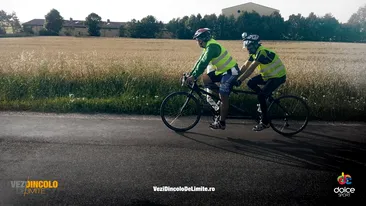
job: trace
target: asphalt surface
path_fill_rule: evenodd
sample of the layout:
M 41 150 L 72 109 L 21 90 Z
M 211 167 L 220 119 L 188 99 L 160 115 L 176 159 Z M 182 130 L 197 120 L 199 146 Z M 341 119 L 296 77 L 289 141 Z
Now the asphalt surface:
M 335 123 L 313 122 L 301 133 L 291 138 L 282 136 L 269 129 L 259 132 L 252 132 L 253 121 L 230 121 L 225 131 L 213 131 L 208 128 L 208 122 L 201 122 L 191 131 L 184 133 L 176 133 L 170 130 L 156 117 L 104 115 L 85 115 L 69 114 L 65 115 L 26 113 L 9 113 L 1 112 L 0 117 L 0 205 L 340 205 L 362 205 L 353 202 L 364 197 L 366 173 L 366 123 Z M 25 181 L 27 180 L 57 180 L 59 184 L 57 189 L 49 189 L 43 194 L 21 194 L 17 192 L 12 181 Z M 214 187 L 216 191 L 206 192 L 155 192 L 153 186 L 167 186 L 174 187 L 195 186 Z M 352 176 L 352 184 L 345 186 L 355 188 L 355 192 L 348 197 L 340 197 L 334 192 L 334 188 L 343 187 L 336 180 L 343 172 Z

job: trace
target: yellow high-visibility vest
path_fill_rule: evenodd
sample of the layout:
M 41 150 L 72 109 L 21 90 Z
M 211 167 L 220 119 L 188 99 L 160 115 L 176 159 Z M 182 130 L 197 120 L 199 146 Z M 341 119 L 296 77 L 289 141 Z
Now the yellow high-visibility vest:
M 286 69 L 284 65 L 281 60 L 276 53 L 271 50 L 266 48 L 262 46 L 260 46 L 257 51 L 255 55 L 254 53 L 251 58 L 256 59 L 256 56 L 260 54 L 262 50 L 267 50 L 275 54 L 275 56 L 272 62 L 268 64 L 262 64 L 260 63 L 258 67 L 260 73 L 263 79 L 263 80 L 267 81 L 268 79 L 275 78 L 279 78 L 284 76 L 285 74 L 286 76 Z
M 210 62 L 214 67 L 216 71 L 215 72 L 216 75 L 220 75 L 220 74 L 224 73 L 234 67 L 237 63 L 232 57 L 230 53 L 222 46 L 216 41 L 213 39 L 212 39 L 208 41 L 205 49 L 204 50 L 205 53 L 207 47 L 211 44 L 216 44 L 220 46 L 221 50 L 221 52 L 219 56 L 215 58 L 213 58 Z

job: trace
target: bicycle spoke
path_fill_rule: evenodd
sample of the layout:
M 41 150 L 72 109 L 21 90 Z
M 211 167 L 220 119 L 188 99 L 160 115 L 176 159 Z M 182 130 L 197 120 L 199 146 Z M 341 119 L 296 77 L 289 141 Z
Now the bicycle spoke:
M 173 119 L 170 123 L 172 126 L 174 122 L 181 116 L 181 112 L 180 112 L 177 117 Z
M 269 114 L 271 118 L 271 122 L 270 123 L 272 128 L 277 132 L 285 135 L 298 133 L 300 131 L 306 126 L 308 119 L 308 110 L 305 102 L 301 99 L 297 97 L 291 96 L 284 96 L 275 100 L 275 102 L 270 106 L 269 110 Z
M 280 129 L 281 132 L 282 130 L 283 132 L 284 126 Z
M 297 102 L 296 107 L 294 109 L 292 113 L 294 113 L 294 112 L 297 107 L 299 103 L 300 102 Z
M 182 114 L 183 110 L 187 104 L 189 102 L 190 98 L 187 98 L 187 99 L 183 106 L 180 108 L 179 113 L 171 122 L 170 124 L 172 125 Z
M 181 108 L 180 110 L 180 114 L 181 114 L 185 106 L 186 106 L 190 99 L 190 97 L 188 97 L 184 104 Z
M 194 127 L 198 122 L 200 118 L 200 105 L 197 99 L 192 95 L 185 92 L 177 92 L 169 95 L 165 98 L 161 106 L 161 111 L 160 111 L 163 122 L 166 126 L 175 131 L 185 131 L 190 129 Z

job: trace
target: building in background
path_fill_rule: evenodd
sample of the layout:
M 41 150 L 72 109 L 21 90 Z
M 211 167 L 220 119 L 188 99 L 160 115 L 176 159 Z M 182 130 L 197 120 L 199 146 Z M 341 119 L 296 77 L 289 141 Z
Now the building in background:
M 222 9 L 222 14 L 225 16 L 229 17 L 232 15 L 236 18 L 240 16 L 241 14 L 245 12 L 245 11 L 250 12 L 254 11 L 258 13 L 262 16 L 268 16 L 275 12 L 279 12 L 279 10 L 250 2 L 248 3 L 247 3 L 239 5 L 226 8 Z
M 43 19 L 34 19 L 28 22 L 24 23 L 23 22 L 23 26 L 24 30 L 31 31 L 29 30 L 33 31 L 33 33 L 38 35 L 39 33 L 42 29 L 44 25 L 45 20 Z
M 74 21 L 71 17 L 70 20 L 65 20 L 63 26 L 63 27 L 60 32 L 60 35 L 65 36 L 88 36 L 88 29 L 86 25 L 85 26 L 85 21 L 75 20 Z M 101 26 L 101 28 L 100 32 L 102 37 L 118 37 L 119 35 L 119 30 L 122 25 L 126 24 L 122 22 L 111 22 L 109 19 L 105 22 L 101 22 L 100 28 Z M 38 35 L 40 31 L 44 28 L 45 19 L 34 19 L 30 21 L 23 24 L 24 28 L 27 28 L 28 30 L 32 30 L 34 34 Z

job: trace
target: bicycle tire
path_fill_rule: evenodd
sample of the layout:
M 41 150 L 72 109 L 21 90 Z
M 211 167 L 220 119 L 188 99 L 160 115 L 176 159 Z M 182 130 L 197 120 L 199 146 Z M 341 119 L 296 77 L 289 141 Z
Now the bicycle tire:
M 287 96 L 282 96 L 278 98 L 274 99 L 274 100 L 270 105 L 268 109 L 268 114 L 270 121 L 270 125 L 273 130 L 278 133 L 285 136 L 291 136 L 297 134 L 303 130 L 304 130 L 308 123 L 309 119 L 310 111 L 308 106 L 306 102 L 301 98 L 296 96 L 290 95 L 285 95 Z M 273 105 L 279 105 L 279 109 L 280 108 L 282 107 L 282 111 L 286 112 L 284 113 L 289 113 L 283 109 L 283 108 L 288 105 L 281 105 L 281 102 L 284 102 L 284 99 L 291 99 L 293 100 L 286 104 L 289 104 L 294 105 L 294 102 L 300 103 L 303 107 L 302 107 L 304 114 L 304 121 L 300 127 L 294 131 L 290 132 L 284 132 L 283 129 L 285 126 L 289 127 L 287 120 L 284 121 L 286 121 L 286 125 L 282 128 L 282 132 L 274 122 L 274 115 L 270 113 L 273 112 L 275 106 Z M 286 119 L 290 116 L 286 116 L 285 119 Z
M 160 115 L 164 124 L 169 128 L 174 131 L 179 132 L 184 132 L 189 130 L 196 126 L 200 120 L 202 113 L 202 107 L 198 99 L 191 94 L 190 94 L 186 92 L 175 92 L 170 94 L 163 100 L 163 101 L 160 108 Z M 187 106 L 192 106 L 196 108 L 190 108 L 193 109 L 192 114 L 195 117 L 192 119 L 193 123 L 186 127 L 178 127 L 171 124 L 175 121 L 176 121 L 186 107 Z M 181 100 L 186 99 L 183 105 L 179 106 L 179 104 L 183 102 L 180 102 L 174 103 L 176 107 L 178 105 L 180 109 L 179 113 L 173 120 L 173 122 L 168 121 L 167 114 L 168 116 L 167 112 L 168 104 L 171 103 L 172 99 L 180 96 Z M 183 120 L 189 123 L 190 119 L 191 118 L 187 118 Z M 190 101 L 193 100 L 192 104 Z

